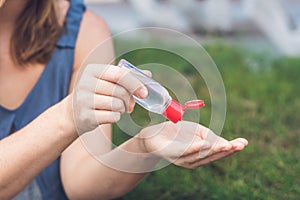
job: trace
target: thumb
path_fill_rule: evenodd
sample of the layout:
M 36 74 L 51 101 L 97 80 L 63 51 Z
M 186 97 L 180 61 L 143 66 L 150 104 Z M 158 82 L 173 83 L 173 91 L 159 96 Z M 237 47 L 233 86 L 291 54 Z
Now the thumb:
M 142 72 L 146 74 L 148 77 L 152 77 L 152 72 L 148 70 L 142 70 Z

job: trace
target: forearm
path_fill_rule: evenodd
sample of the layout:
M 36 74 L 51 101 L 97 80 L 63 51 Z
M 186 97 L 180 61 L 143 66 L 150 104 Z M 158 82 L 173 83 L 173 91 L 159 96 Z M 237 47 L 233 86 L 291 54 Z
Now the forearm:
M 140 141 L 136 138 L 132 138 L 118 147 L 103 156 L 96 157 L 100 160 L 98 161 L 90 155 L 88 155 L 81 160 L 72 163 L 72 165 L 68 165 L 68 168 L 63 168 L 63 181 L 65 189 L 70 199 L 111 199 L 125 194 L 136 186 L 136 185 L 147 173 L 153 169 L 160 159 L 153 155 L 144 153 L 146 153 L 144 149 L 140 147 Z M 75 172 L 77 176 L 74 176 Z
M 58 120 L 63 120 L 62 110 L 61 106 L 56 105 L 46 111 L 25 127 L 0 141 L 0 199 L 10 199 L 18 193 L 41 171 L 60 155 L 64 149 L 76 139 L 76 134 L 68 128 L 61 126 L 64 122 Z

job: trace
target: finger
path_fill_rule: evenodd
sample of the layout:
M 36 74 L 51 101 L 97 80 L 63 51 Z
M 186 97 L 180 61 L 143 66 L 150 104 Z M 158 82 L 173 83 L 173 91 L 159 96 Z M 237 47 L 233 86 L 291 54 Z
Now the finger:
M 215 140 L 208 139 L 204 141 L 209 141 L 207 142 L 211 143 L 212 147 L 211 149 L 208 149 L 204 151 L 199 152 L 199 156 L 202 158 L 209 156 L 222 151 L 226 151 L 232 149 L 232 144 L 228 141 L 220 137 L 217 139 L 213 139 Z
M 200 158 L 204 158 L 210 156 L 212 156 L 219 153 L 231 151 L 237 152 L 242 150 L 247 146 L 248 142 L 246 139 L 242 138 L 237 138 L 237 139 L 230 141 L 230 145 L 227 145 L 227 143 L 223 144 L 225 143 L 219 145 L 213 146 L 213 149 L 208 151 L 208 150 L 203 151 L 198 154 L 200 154 Z M 206 151 L 208 152 L 205 152 Z
M 220 152 L 211 156 L 207 157 L 208 158 L 203 159 L 191 164 L 190 167 L 192 168 L 196 168 L 200 166 L 208 164 L 213 162 L 224 158 L 234 154 L 236 152 L 232 150 L 230 151 Z
M 137 77 L 141 77 L 139 76 L 135 76 L 137 75 L 130 72 L 124 72 L 122 76 L 119 79 L 117 83 L 126 89 L 132 94 L 139 98 L 146 98 L 148 95 L 148 90 L 146 87 Z
M 133 109 L 132 106 L 134 106 L 132 100 L 134 101 L 131 95 L 126 89 L 121 86 L 117 84 L 102 80 L 99 79 L 95 91 L 96 95 L 97 94 L 103 95 L 116 97 L 120 99 L 124 102 L 127 113 L 128 112 Z
M 199 152 L 199 158 L 204 158 L 218 153 L 221 152 L 232 150 L 232 148 L 233 148 L 231 143 L 226 141 L 227 142 L 220 141 L 213 144 L 211 149 L 209 149 Z
M 217 135 L 211 130 L 199 124 L 198 124 L 196 132 L 196 136 L 197 135 L 202 139 L 207 141 L 213 144 L 216 143 L 216 144 L 219 143 L 224 143 L 228 142 L 227 140 Z
M 115 112 L 103 110 L 95 110 L 94 112 L 97 122 L 99 125 L 104 124 L 110 124 L 115 123 L 120 120 L 121 115 L 120 112 Z
M 129 108 L 127 112 L 129 113 L 133 112 L 134 107 L 135 105 L 135 101 L 133 97 L 131 95 L 130 97 L 129 104 Z
M 228 141 L 225 139 L 221 137 L 218 137 L 217 141 L 214 141 L 213 148 L 212 147 L 212 152 L 215 153 L 221 151 L 228 150 L 232 149 L 232 144 Z
M 197 151 L 195 151 L 192 153 L 185 155 L 184 155 L 174 162 L 179 163 L 183 165 L 184 164 L 190 164 L 195 162 L 199 160 L 200 159 L 199 152 L 204 151 L 211 148 L 211 145 L 209 143 L 205 142 L 204 142 Z
M 235 140 L 230 142 L 227 140 L 217 135 L 211 130 L 201 125 L 199 125 L 197 129 L 197 133 L 196 133 L 198 136 L 212 144 L 213 144 L 213 148 L 211 150 L 203 151 L 201 153 L 203 158 L 207 156 L 209 156 L 219 152 L 229 150 L 233 148 L 233 146 L 238 149 L 243 149 L 246 144 L 247 146 L 248 142 L 248 141 L 242 138 L 239 138 Z
M 245 142 L 245 139 L 241 140 L 240 139 L 242 138 L 239 138 L 237 142 L 239 143 L 238 148 L 233 146 L 232 149 L 218 152 L 209 156 L 205 158 L 199 159 L 200 160 L 193 163 L 190 163 L 190 166 L 193 168 L 198 167 L 202 165 L 204 165 L 229 156 L 235 153 L 244 149 L 245 145 L 243 142 L 243 144 L 241 143 L 242 141 Z
M 185 150 L 185 152 L 181 155 L 185 157 L 191 155 L 192 155 L 196 153 L 199 153 L 199 151 L 204 151 L 212 148 L 212 145 L 208 142 L 204 140 L 199 141 L 193 142 L 193 144 Z
M 212 152 L 213 153 L 224 150 L 228 150 L 232 148 L 232 144 L 227 140 L 217 135 L 211 130 L 207 128 L 203 127 L 199 127 L 201 128 L 198 128 L 198 132 L 197 135 L 201 137 L 204 140 L 212 144 L 213 145 Z
M 239 138 L 235 139 L 230 141 L 230 142 L 234 150 L 239 151 L 243 149 L 248 145 L 248 141 L 246 139 L 242 138 Z
M 207 135 L 211 132 L 213 132 L 208 128 L 207 127 L 200 125 L 202 124 L 196 124 L 197 127 L 195 127 L 196 131 L 196 136 L 197 134 L 200 138 L 205 139 Z M 194 126 L 194 122 L 193 124 L 190 125 Z M 189 121 L 188 123 L 190 123 Z
M 222 138 L 217 135 L 211 130 L 207 128 L 200 125 L 197 128 L 197 132 L 196 134 L 201 138 L 206 141 L 211 143 L 212 144 L 214 145 L 212 146 L 219 145 L 223 142 L 224 142 L 225 144 L 226 140 Z
M 126 109 L 125 108 L 124 102 L 121 99 L 109 96 L 101 95 L 94 95 L 94 105 L 93 109 L 100 110 L 104 110 L 117 112 L 124 113 Z
M 115 66 L 111 65 L 90 65 L 89 67 L 93 68 L 91 70 L 94 76 L 100 79 L 119 84 L 120 85 L 130 92 L 129 93 L 134 95 L 138 97 L 139 98 L 146 98 L 148 94 L 147 88 L 144 86 L 142 82 L 131 73 L 128 69 Z
M 178 159 L 178 158 L 187 156 L 192 154 L 197 153 L 200 151 L 203 151 L 211 148 L 211 144 L 207 142 L 202 140 L 203 141 L 198 141 L 194 142 L 191 144 L 184 144 L 176 142 L 172 143 L 168 148 L 166 148 L 164 153 L 165 155 L 169 155 L 168 157 L 169 161 L 173 162 Z M 167 152 L 168 151 L 171 153 L 167 154 Z

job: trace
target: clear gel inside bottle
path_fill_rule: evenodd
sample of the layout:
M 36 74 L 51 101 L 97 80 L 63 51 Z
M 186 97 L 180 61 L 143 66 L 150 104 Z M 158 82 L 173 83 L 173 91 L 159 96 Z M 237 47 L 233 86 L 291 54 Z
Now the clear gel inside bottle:
M 186 109 L 193 109 L 200 108 L 204 106 L 204 102 L 201 100 L 195 100 L 188 102 L 183 106 L 182 106 L 176 101 L 172 99 L 167 90 L 156 81 L 148 76 L 140 70 L 126 60 L 122 59 L 117 66 L 124 67 L 128 69 L 147 87 L 148 91 L 148 96 L 143 99 L 138 98 L 134 96 L 135 101 L 144 108 L 154 113 L 161 114 L 173 122 L 176 123 L 181 120 L 184 113 Z

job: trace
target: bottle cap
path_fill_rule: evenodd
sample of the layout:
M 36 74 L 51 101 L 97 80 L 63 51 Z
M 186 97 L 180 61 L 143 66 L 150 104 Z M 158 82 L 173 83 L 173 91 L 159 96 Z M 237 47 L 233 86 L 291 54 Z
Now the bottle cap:
M 178 123 L 177 122 L 182 120 L 182 117 L 184 113 L 187 109 L 194 109 L 203 108 L 201 107 L 205 106 L 204 101 L 200 100 L 194 100 L 186 102 L 183 106 L 176 101 L 172 99 L 169 104 L 166 108 L 164 112 L 161 114 L 174 123 Z
M 183 108 L 177 101 L 173 100 L 171 100 L 169 104 L 166 108 L 164 112 L 163 111 L 163 116 L 164 116 L 168 119 L 174 123 L 178 123 L 177 122 L 182 120 L 183 112 L 184 114 Z
M 201 108 L 205 106 L 205 104 L 203 100 L 192 100 L 187 102 L 186 102 L 183 107 L 183 110 L 186 111 L 188 109 L 196 109 Z

